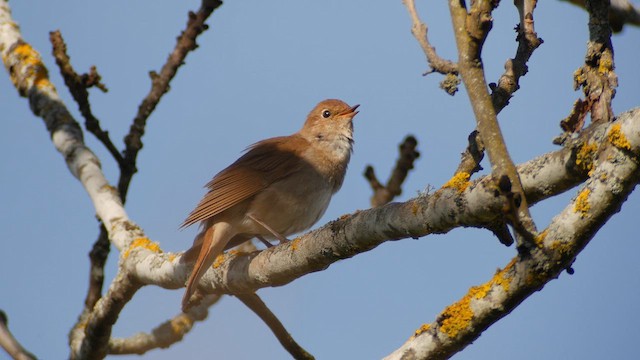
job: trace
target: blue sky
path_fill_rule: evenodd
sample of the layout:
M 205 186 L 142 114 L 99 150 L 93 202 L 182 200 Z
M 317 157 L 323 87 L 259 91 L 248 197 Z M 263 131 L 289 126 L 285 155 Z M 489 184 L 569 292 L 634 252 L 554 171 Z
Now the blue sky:
M 397 156 L 397 146 L 408 133 L 417 136 L 421 156 L 405 184 L 400 202 L 431 186 L 439 187 L 453 174 L 474 122 L 464 89 L 452 98 L 438 88 L 440 75 L 421 76 L 428 66 L 410 30 L 410 19 L 400 0 L 372 5 L 371 1 L 269 2 L 255 1 L 226 2 L 209 20 L 210 29 L 197 40 L 201 48 L 190 54 L 167 94 L 150 119 L 126 206 L 128 213 L 165 251 L 182 251 L 190 246 L 196 228 L 179 231 L 178 226 L 204 193 L 202 186 L 255 140 L 297 132 L 310 108 L 324 98 L 339 98 L 362 107 L 355 121 L 355 150 L 343 188 L 335 197 L 319 225 L 344 214 L 368 207 L 371 190 L 361 174 L 367 164 L 373 164 L 379 177 L 385 180 Z M 81 309 L 87 287 L 89 251 L 99 229 L 90 200 L 53 147 L 42 121 L 30 112 L 26 100 L 18 97 L 5 72 L 0 75 L 0 102 L 5 130 L 0 132 L 0 212 L 0 306 L 9 316 L 11 329 L 27 348 L 45 360 L 68 356 L 67 335 Z M 464 295 L 469 287 L 483 282 L 513 257 L 516 249 L 503 247 L 488 231 L 461 228 L 448 234 L 393 242 L 282 287 L 258 291 L 303 347 L 320 359 L 378 359 L 400 346 L 422 323 L 431 322 L 443 308 Z M 635 227 L 640 206 L 640 196 L 635 192 L 575 261 L 575 275 L 563 274 L 487 331 L 455 359 L 626 359 L 637 353 L 640 283 L 636 263 L 640 248 Z M 95 64 L 110 90 L 108 94 L 91 91 L 93 110 L 118 147 L 150 85 L 148 71 L 160 69 L 185 24 L 187 10 L 196 10 L 200 2 L 91 2 L 76 0 L 63 2 L 11 1 L 14 18 L 21 26 L 23 35 L 42 55 L 56 86 L 78 121 L 83 122 L 66 89 L 51 55 L 48 32 L 60 28 L 75 67 L 80 72 Z M 587 13 L 562 1 L 540 2 L 535 14 L 537 34 L 546 41 L 534 54 L 519 91 L 499 117 L 513 160 L 518 163 L 557 148 L 550 141 L 561 132 L 558 124 L 581 93 L 573 91 L 572 74 L 583 62 L 587 38 Z M 235 298 L 225 297 L 183 341 L 166 350 L 154 350 L 145 356 L 152 359 L 201 358 L 239 359 L 286 358 L 286 353 L 261 321 Z M 182 292 L 145 287 L 123 311 L 113 335 L 126 336 L 152 328 L 178 312 Z M 640 75 L 637 64 L 640 29 L 629 28 L 613 38 L 619 85 L 613 108 L 618 113 L 639 105 Z M 516 9 L 505 1 L 494 14 L 494 26 L 483 53 L 488 80 L 497 82 L 506 59 L 515 54 Z M 456 58 L 446 2 L 420 2 L 416 5 L 441 56 Z M 544 228 L 575 193 L 575 189 L 531 209 L 539 228 Z M 117 181 L 117 167 L 102 146 L 88 133 L 85 141 L 101 157 L 104 172 L 113 184 Z M 117 270 L 117 255 L 113 251 L 106 268 L 108 280 Z

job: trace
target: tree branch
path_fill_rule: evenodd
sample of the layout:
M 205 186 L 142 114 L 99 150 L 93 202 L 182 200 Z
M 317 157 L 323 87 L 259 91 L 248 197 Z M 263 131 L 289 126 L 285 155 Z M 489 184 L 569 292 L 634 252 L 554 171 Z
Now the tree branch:
M 236 294 L 236 297 L 255 313 L 269 327 L 281 344 L 290 354 L 295 359 L 308 360 L 312 360 L 315 358 L 310 354 L 296 342 L 276 316 L 274 315 L 262 300 L 256 293 L 248 293 L 246 294 Z
M 425 194 L 403 203 L 394 203 L 344 216 L 290 242 L 261 251 L 248 254 L 228 253 L 216 261 L 216 266 L 207 271 L 198 285 L 200 291 L 206 294 L 221 293 L 237 294 L 251 292 L 263 287 L 281 286 L 307 274 L 325 269 L 333 263 L 372 249 L 386 241 L 411 237 L 416 238 L 436 233 L 441 234 L 458 227 L 490 227 L 504 217 L 504 205 L 506 200 L 496 185 L 497 180 L 492 176 L 485 176 L 473 181 L 451 181 L 431 195 Z M 561 149 L 541 156 L 519 166 L 518 170 L 528 199 L 532 204 L 563 192 L 581 183 L 591 175 L 599 172 L 594 159 L 599 153 L 599 148 L 614 140 L 632 149 L 628 156 L 634 160 L 636 148 L 640 148 L 640 139 L 622 134 L 635 133 L 640 135 L 640 110 L 634 110 L 622 117 L 626 123 L 603 123 L 593 124 Z M 149 246 L 132 246 L 132 250 L 122 264 L 138 282 L 174 289 L 183 287 L 191 267 L 181 259 L 181 254 L 161 253 L 158 249 L 150 251 Z M 604 181 L 614 188 L 619 180 L 602 177 L 599 181 Z M 615 130 L 616 125 L 622 126 L 622 130 Z
M 497 121 L 496 112 L 487 88 L 481 57 L 482 46 L 487 35 L 492 26 L 491 12 L 497 3 L 486 1 L 480 1 L 476 2 L 469 13 L 460 1 L 451 0 L 449 4 L 459 56 L 458 67 L 470 99 L 477 123 L 477 127 L 483 139 L 496 179 L 502 179 L 506 176 L 510 184 L 499 188 L 509 190 L 517 201 L 509 202 L 513 216 L 511 220 L 516 230 L 519 251 L 533 248 L 532 242 L 537 230 L 529 212 L 527 200 L 515 166 L 509 155 L 499 126 Z
M 72 331 L 71 336 L 71 359 L 103 359 L 107 354 L 109 341 L 112 329 L 121 311 L 141 286 L 133 281 L 120 270 L 112 283 L 108 292 L 97 302 L 95 307 L 92 312 L 78 322 Z
M 518 45 L 515 57 L 506 61 L 505 66 L 505 71 L 498 81 L 497 85 L 493 83 L 488 84 L 492 91 L 492 99 L 496 114 L 498 113 L 508 104 L 511 97 L 519 88 L 519 79 L 526 74 L 528 70 L 527 63 L 535 50 L 543 43 L 542 39 L 538 38 L 534 28 L 534 22 L 533 13 L 538 0 L 515 0 L 514 3 L 519 12 L 520 22 L 516 28 L 518 34 L 516 38 Z
M 390 360 L 410 357 L 418 359 L 445 359 L 460 351 L 479 337 L 484 330 L 508 314 L 527 298 L 542 288 L 545 284 L 558 277 L 562 271 L 569 268 L 579 253 L 613 214 L 618 212 L 621 205 L 640 180 L 638 157 L 640 153 L 640 133 L 638 129 L 640 118 L 640 107 L 620 116 L 615 125 L 606 128 L 606 132 L 601 132 L 602 143 L 590 178 L 568 205 L 536 239 L 536 249 L 528 256 L 518 256 L 485 283 L 471 288 L 463 298 L 448 307 L 430 324 L 425 324 L 401 347 L 386 358 Z M 624 138 L 625 142 L 617 141 Z
M 431 70 L 424 73 L 423 76 L 433 72 L 437 72 L 447 76 L 445 80 L 439 86 L 450 95 L 456 94 L 459 82 L 458 73 L 458 65 L 452 61 L 441 58 L 437 53 L 435 47 L 432 46 L 428 38 L 428 28 L 426 24 L 421 21 L 416 9 L 414 0 L 402 0 L 407 9 L 412 20 L 412 28 L 411 32 L 418 42 L 425 54 Z
M 419 152 L 415 150 L 417 146 L 417 141 L 414 136 L 408 135 L 399 147 L 400 155 L 385 187 L 379 182 L 375 174 L 374 168 L 370 165 L 367 166 L 364 173 L 365 178 L 368 180 L 374 192 L 371 198 L 371 205 L 375 207 L 383 205 L 389 202 L 402 193 L 402 185 L 407 176 L 409 171 L 413 168 L 414 161 L 420 156 Z
M 108 354 L 136 354 L 141 355 L 153 349 L 162 348 L 167 348 L 176 343 L 182 340 L 185 335 L 190 331 L 197 321 L 202 321 L 206 319 L 209 313 L 208 309 L 213 305 L 218 302 L 221 297 L 220 295 L 208 295 L 197 305 L 192 307 L 187 313 L 182 313 L 156 327 L 151 333 L 139 333 L 130 337 L 125 339 L 117 338 L 112 338 L 109 342 Z
M 636 6 L 630 0 L 611 0 L 611 8 L 609 12 L 609 21 L 614 32 L 620 32 L 626 24 L 634 26 L 640 26 L 640 8 Z M 584 8 L 586 7 L 585 0 L 563 0 Z
M 202 0 L 200 8 L 197 13 L 189 12 L 189 18 L 186 28 L 177 39 L 176 46 L 159 73 L 151 72 L 152 86 L 150 91 L 139 106 L 137 115 L 134 119 L 129 132 L 124 139 L 126 147 L 124 151 L 125 166 L 121 172 L 118 184 L 118 189 L 121 195 L 123 202 L 126 201 L 127 192 L 133 175 L 137 170 L 136 165 L 137 154 L 141 150 L 143 145 L 141 139 L 144 134 L 147 120 L 159 102 L 163 95 L 169 91 L 169 83 L 176 74 L 179 67 L 183 64 L 189 52 L 197 48 L 196 38 L 209 27 L 204 23 L 212 12 L 222 5 L 222 1 L 216 0 Z
M 95 135 L 98 140 L 104 145 L 117 162 L 121 169 L 124 165 L 124 159 L 109 137 L 109 133 L 101 128 L 99 120 L 93 115 L 88 98 L 88 88 L 95 86 L 102 90 L 103 92 L 107 92 L 106 87 L 100 82 L 101 78 L 94 65 L 91 69 L 89 74 L 79 75 L 72 67 L 67 51 L 66 45 L 59 30 L 50 32 L 50 41 L 53 47 L 53 55 L 60 70 L 60 72 L 71 94 L 78 105 L 79 109 L 85 120 L 85 126 L 88 131 Z
M 37 358 L 33 354 L 28 351 L 17 341 L 8 328 L 8 320 L 6 314 L 0 309 L 0 346 L 15 360 L 34 360 Z

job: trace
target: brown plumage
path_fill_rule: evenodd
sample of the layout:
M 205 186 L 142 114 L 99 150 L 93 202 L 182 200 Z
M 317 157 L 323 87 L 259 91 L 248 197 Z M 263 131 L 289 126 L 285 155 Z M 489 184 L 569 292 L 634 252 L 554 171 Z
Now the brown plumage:
M 182 302 L 183 311 L 189 307 L 189 301 L 200 279 L 223 250 L 237 245 L 252 238 L 287 240 L 286 236 L 308 229 L 323 215 L 333 194 L 341 187 L 352 149 L 353 120 L 358 105 L 351 107 L 340 100 L 330 99 L 321 102 L 310 112 L 302 129 L 295 134 L 263 140 L 249 147 L 244 155 L 219 173 L 206 185 L 209 191 L 183 223 L 182 228 L 201 221 L 202 229 L 185 255 L 186 261 L 190 262 L 197 256 Z

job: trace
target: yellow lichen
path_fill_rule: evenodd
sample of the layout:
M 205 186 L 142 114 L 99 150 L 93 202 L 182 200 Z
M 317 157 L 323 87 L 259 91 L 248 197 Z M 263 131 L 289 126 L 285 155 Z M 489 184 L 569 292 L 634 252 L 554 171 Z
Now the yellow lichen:
M 191 320 L 188 316 L 180 315 L 182 316 L 178 316 L 170 321 L 170 325 L 172 330 L 175 334 L 183 334 L 187 332 L 191 328 L 193 324 L 193 320 Z
M 550 247 L 551 249 L 558 252 L 563 256 L 567 255 L 572 249 L 572 245 L 569 243 L 565 241 L 557 241 L 557 240 L 553 242 L 552 243 Z
M 24 65 L 28 72 L 26 77 L 33 77 L 33 84 L 39 88 L 50 85 L 48 77 L 48 72 L 45 66 L 42 62 L 39 53 L 33 49 L 28 43 L 22 43 L 14 48 L 13 53 L 18 58 L 18 62 Z
M 467 328 L 473 317 L 473 312 L 470 307 L 471 297 L 468 293 L 458 302 L 447 307 L 440 316 L 443 318 L 440 330 L 450 338 L 455 338 L 459 332 Z
M 469 292 L 458 302 L 447 307 L 441 314 L 442 321 L 440 330 L 451 338 L 455 337 L 462 331 L 467 329 L 474 315 L 471 305 L 472 299 L 484 299 L 496 285 L 500 286 L 505 292 L 509 291 L 511 278 L 505 276 L 512 268 L 516 261 L 515 257 L 504 269 L 498 270 L 491 280 L 482 285 L 470 288 Z
M 613 70 L 613 63 L 611 58 L 607 56 L 602 56 L 600 59 L 599 63 L 598 72 L 601 74 L 605 74 Z
M 173 262 L 176 258 L 176 255 L 172 253 L 168 255 L 168 258 L 169 262 Z
M 573 75 L 574 77 L 574 82 L 577 84 L 582 84 L 586 82 L 586 77 L 582 68 L 580 68 L 576 70 Z
M 614 124 L 611 128 L 607 136 L 609 141 L 615 146 L 621 149 L 627 150 L 631 150 L 631 145 L 624 134 L 622 133 L 620 124 Z
M 598 148 L 597 144 L 593 143 L 586 143 L 581 146 L 576 154 L 576 160 L 575 162 L 578 167 L 584 171 L 587 171 L 590 176 L 593 169 L 593 159 L 596 152 Z
M 539 248 L 543 248 L 544 246 L 544 241 L 547 235 L 548 231 L 548 229 L 545 229 L 545 230 L 537 235 L 534 239 L 534 241 L 537 247 Z
M 409 340 L 411 340 L 423 333 L 429 330 L 431 326 L 432 325 L 428 324 L 424 323 L 426 324 L 422 324 L 414 333 L 410 338 Z
M 224 261 L 225 261 L 226 257 L 224 253 L 222 253 L 216 257 L 212 266 L 213 268 L 217 268 L 221 266 Z
M 147 237 L 135 238 L 130 245 L 126 250 L 122 256 L 126 259 L 134 249 L 139 248 L 144 248 L 150 251 L 157 253 L 163 253 L 158 243 L 150 241 Z
M 292 251 L 296 251 L 301 241 L 299 237 L 298 237 L 291 241 L 291 247 Z
M 470 178 L 470 174 L 466 172 L 458 172 L 446 183 L 443 186 L 443 188 L 451 188 L 455 189 L 460 193 L 464 192 L 470 184 L 469 180 Z
M 575 201 L 574 208 L 574 212 L 579 213 L 581 218 L 583 218 L 588 215 L 587 214 L 590 209 L 589 196 L 591 191 L 587 188 L 586 188 L 580 192 Z

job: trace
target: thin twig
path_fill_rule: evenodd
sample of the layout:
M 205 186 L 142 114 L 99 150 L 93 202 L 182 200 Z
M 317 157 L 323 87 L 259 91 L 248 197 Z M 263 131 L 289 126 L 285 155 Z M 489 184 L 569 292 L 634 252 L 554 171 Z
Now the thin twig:
M 254 312 L 255 314 L 259 316 L 270 329 L 282 345 L 290 354 L 295 359 L 306 359 L 311 360 L 315 358 L 310 354 L 297 343 L 288 332 L 284 326 L 274 314 L 270 310 L 258 295 L 254 293 L 248 293 L 246 294 L 236 294 L 235 296 Z
M 441 83 L 441 87 L 451 95 L 457 91 L 457 85 L 459 84 L 458 73 L 458 65 L 451 61 L 440 57 L 437 53 L 435 47 L 432 46 L 428 38 L 428 28 L 426 24 L 421 21 L 416 9 L 414 0 L 402 0 L 407 9 L 412 19 L 412 33 L 420 45 L 426 57 L 431 69 L 422 75 L 427 75 L 434 72 L 447 75 L 447 78 Z
M 99 120 L 93 115 L 88 98 L 89 95 L 87 89 L 93 86 L 97 87 L 106 93 L 106 86 L 100 82 L 101 78 L 94 65 L 88 74 L 79 75 L 72 67 L 67 51 L 66 45 L 59 30 L 50 32 L 50 39 L 53 49 L 53 55 L 60 70 L 62 76 L 71 94 L 78 105 L 79 109 L 85 120 L 85 126 L 88 131 L 95 135 L 98 140 L 105 146 L 121 168 L 124 166 L 124 159 L 109 137 L 109 133 L 101 128 Z
M 402 193 L 402 185 L 407 176 L 409 171 L 413 168 L 414 161 L 420 156 L 419 152 L 415 150 L 417 146 L 417 139 L 413 136 L 409 134 L 399 146 L 400 155 L 385 187 L 379 182 L 371 165 L 368 165 L 365 170 L 364 175 L 369 182 L 374 192 L 371 198 L 371 205 L 375 207 L 383 205 L 391 201 Z
M 534 28 L 533 12 L 536 6 L 537 0 L 515 0 L 514 3 L 519 13 L 520 23 L 516 26 L 518 46 L 515 57 L 506 61 L 505 66 L 505 71 L 499 79 L 497 85 L 493 83 L 489 84 L 492 91 L 491 95 L 496 114 L 498 113 L 508 104 L 511 97 L 519 88 L 519 79 L 526 74 L 528 70 L 527 63 L 535 50 L 543 43 L 542 39 L 538 38 Z
M 15 360 L 35 360 L 36 358 L 33 354 L 28 351 L 17 341 L 8 328 L 8 320 L 6 314 L 0 309 L 0 346 Z
M 484 157 L 484 145 L 478 131 L 474 130 L 468 135 L 468 145 L 464 152 L 461 155 L 461 161 L 455 173 L 465 172 L 471 175 L 483 169 L 480 164 Z
M 169 83 L 176 74 L 179 67 L 184 64 L 187 54 L 197 48 L 196 38 L 209 27 L 204 23 L 212 12 L 223 3 L 218 0 L 203 0 L 197 13 L 189 12 L 189 18 L 186 28 L 177 39 L 176 46 L 159 73 L 151 72 L 152 88 L 139 106 L 137 115 L 134 119 L 129 132 L 124 139 L 126 147 L 124 151 L 125 165 L 119 179 L 118 186 L 123 202 L 126 200 L 127 193 L 133 174 L 137 171 L 136 166 L 137 155 L 143 146 L 141 139 L 144 134 L 147 120 L 159 102 L 163 95 L 169 91 Z

